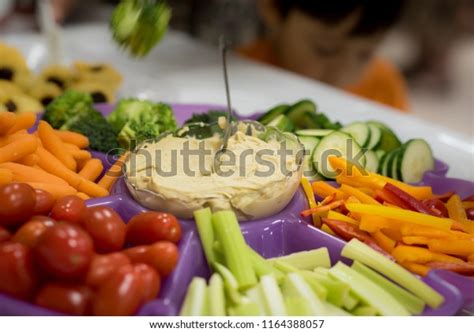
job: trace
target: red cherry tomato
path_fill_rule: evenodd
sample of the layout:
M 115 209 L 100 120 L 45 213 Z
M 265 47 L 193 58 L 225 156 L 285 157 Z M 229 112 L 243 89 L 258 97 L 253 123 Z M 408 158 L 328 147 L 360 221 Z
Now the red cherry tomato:
M 77 279 L 82 277 L 86 274 L 93 256 L 93 242 L 89 235 L 78 226 L 64 223 L 65 224 L 58 224 L 45 230 L 43 234 L 39 239 L 34 250 L 36 261 L 43 271 L 52 276 L 64 279 Z
M 51 211 L 51 217 L 59 221 L 66 221 L 72 223 L 81 224 L 85 217 L 87 212 L 87 208 L 83 200 L 76 196 L 70 195 L 72 196 L 66 196 L 61 198 L 56 201 Z
M 142 263 L 134 264 L 134 270 L 138 273 L 141 280 L 142 287 L 142 301 L 145 302 L 155 299 L 158 295 L 160 288 L 160 284 L 161 282 L 159 274 L 151 266 Z
M 55 202 L 54 196 L 49 193 L 49 192 L 39 189 L 35 189 L 36 197 L 36 203 L 34 209 L 34 215 L 48 215 L 50 212 Z
M 36 245 L 39 239 L 46 229 L 52 227 L 57 223 L 47 218 L 44 220 L 33 219 L 22 225 L 17 231 L 13 237 L 13 241 L 21 243 L 26 246 L 33 249 Z
M 84 224 L 85 228 L 93 239 L 96 251 L 99 253 L 108 253 L 122 249 L 125 241 L 126 231 L 126 226 L 119 214 L 110 208 L 103 206 L 96 206 L 88 209 Z
M 134 245 L 142 245 L 151 244 L 160 241 L 170 241 L 176 244 L 181 238 L 181 227 L 176 218 L 172 215 L 167 213 L 155 212 L 147 212 L 141 213 L 133 217 L 129 222 L 127 226 L 127 243 Z
M 8 294 L 19 298 L 26 299 L 31 296 L 36 286 L 36 277 L 33 265 L 31 252 L 29 248 L 19 243 L 11 242 L 5 242 L 0 244 L 0 292 Z
M 142 302 L 143 293 L 141 288 L 142 282 L 139 275 L 134 269 L 132 265 L 127 265 L 122 267 L 111 275 L 108 281 L 101 286 L 97 292 L 93 304 L 93 311 L 94 315 L 119 316 L 131 315 L 135 314 Z
M 29 185 L 22 183 L 12 183 L 0 186 L 0 225 L 5 226 L 18 226 L 29 219 L 33 215 L 36 202 L 36 195 L 34 189 Z
M 99 287 L 105 282 L 109 280 L 110 276 L 122 266 L 131 264 L 130 260 L 127 256 L 122 253 L 117 252 L 105 255 L 95 255 L 91 262 L 86 278 L 86 284 L 92 287 Z
M 0 227 L 0 243 L 8 241 L 11 237 L 11 235 L 9 231 L 5 228 L 1 226 Z
M 48 283 L 41 288 L 36 297 L 35 302 L 38 305 L 46 308 L 64 313 L 70 315 L 84 315 L 89 314 L 93 295 L 92 291 L 88 287 L 81 285 L 71 285 L 55 283 Z
M 159 241 L 152 245 L 146 246 L 138 246 L 124 250 L 123 253 L 128 256 L 133 263 L 145 263 L 155 268 L 162 277 L 166 277 L 173 271 L 177 264 L 179 257 L 179 252 L 177 247 L 174 243 L 166 241 Z

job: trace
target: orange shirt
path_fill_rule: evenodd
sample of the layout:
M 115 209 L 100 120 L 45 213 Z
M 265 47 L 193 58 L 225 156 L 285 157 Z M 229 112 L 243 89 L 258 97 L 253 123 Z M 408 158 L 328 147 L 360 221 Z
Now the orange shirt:
M 389 62 L 381 58 L 375 58 L 369 65 L 367 69 L 358 83 L 345 88 L 345 90 L 366 98 L 391 106 L 405 112 L 409 111 L 408 100 L 408 95 L 405 80 L 399 71 Z M 258 61 L 277 66 L 279 66 L 277 58 L 272 50 L 270 43 L 263 41 L 259 41 L 247 47 L 240 49 L 239 53 L 244 56 Z

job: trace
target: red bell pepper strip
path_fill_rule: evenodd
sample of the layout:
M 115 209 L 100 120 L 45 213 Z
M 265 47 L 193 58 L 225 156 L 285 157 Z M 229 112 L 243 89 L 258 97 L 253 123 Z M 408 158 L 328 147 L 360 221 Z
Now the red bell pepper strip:
M 473 263 L 461 262 L 453 263 L 455 262 L 430 262 L 425 265 L 431 268 L 436 269 L 446 270 L 464 275 L 470 276 L 474 276 L 474 265 Z
M 448 218 L 449 216 L 448 211 L 445 205 L 440 199 L 436 198 L 432 198 L 430 199 L 426 199 L 422 201 L 423 204 L 429 208 L 434 212 L 436 216 Z
M 336 208 L 340 206 L 344 203 L 342 200 L 338 200 L 340 201 L 335 201 L 326 205 L 319 205 L 319 206 L 302 211 L 300 214 L 303 217 L 307 217 L 315 213 L 318 213 L 328 211 Z
M 433 195 L 433 198 L 436 198 L 442 201 L 443 202 L 447 202 L 451 196 L 455 194 L 455 192 L 451 191 L 438 195 Z M 474 199 L 474 196 L 470 196 L 473 197 Z
M 413 210 L 417 212 L 423 213 L 428 215 L 439 216 L 428 207 L 426 206 L 420 201 L 406 192 L 395 186 L 389 183 L 387 183 L 383 188 L 395 195 L 407 205 L 411 207 L 410 210 Z
M 375 191 L 376 198 L 388 203 L 399 207 L 405 209 L 409 210 L 413 210 L 412 207 L 407 204 L 397 196 L 388 190 L 384 189 Z

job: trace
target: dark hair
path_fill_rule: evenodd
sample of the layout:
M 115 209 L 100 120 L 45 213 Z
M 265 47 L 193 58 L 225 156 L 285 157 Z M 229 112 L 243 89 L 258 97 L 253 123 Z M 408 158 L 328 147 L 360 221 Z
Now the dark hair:
M 361 13 L 360 19 L 351 32 L 351 35 L 367 35 L 388 29 L 398 20 L 404 6 L 405 0 L 274 0 L 281 14 L 285 17 L 293 10 L 296 9 L 301 11 L 328 24 L 334 24 L 339 22 L 355 11 L 360 9 Z

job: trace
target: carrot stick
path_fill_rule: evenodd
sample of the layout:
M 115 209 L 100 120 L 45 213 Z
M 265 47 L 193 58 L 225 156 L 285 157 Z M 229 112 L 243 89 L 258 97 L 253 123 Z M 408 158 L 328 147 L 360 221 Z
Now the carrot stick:
M 27 182 L 29 185 L 36 189 L 41 189 L 48 192 L 53 195 L 54 198 L 57 199 L 62 197 L 76 194 L 77 190 L 72 187 L 68 185 L 62 185 L 50 183 L 31 182 Z
M 71 154 L 74 159 L 74 160 L 78 161 L 83 160 L 88 160 L 92 158 L 92 156 L 90 152 L 86 150 L 74 150 L 76 151 L 71 151 Z
M 110 190 L 110 189 L 117 180 L 122 174 L 121 170 L 124 163 L 128 155 L 128 152 L 126 152 L 115 162 L 98 183 L 99 185 L 100 186 L 108 190 Z
M 0 136 L 7 134 L 11 128 L 15 125 L 16 121 L 16 114 L 8 112 L 3 112 L 1 113 L 0 114 Z
M 433 239 L 428 242 L 428 248 L 434 252 L 447 254 L 459 256 L 468 256 L 474 253 L 474 241 L 466 240 L 454 239 L 456 240 L 448 239 Z
M 44 148 L 50 152 L 68 168 L 74 171 L 76 170 L 76 162 L 70 152 L 65 146 L 58 136 L 57 137 L 54 130 L 46 121 L 40 121 L 38 128 L 38 135 L 42 142 Z
M 87 200 L 91 198 L 91 197 L 86 194 L 82 192 L 77 192 L 75 195 L 84 200 Z
M 37 115 L 36 114 L 31 112 L 26 112 L 28 113 L 22 113 L 17 115 L 15 124 L 9 129 L 8 133 L 11 134 L 23 129 L 29 129 L 35 124 L 37 119 Z
M 0 148 L 0 163 L 16 161 L 30 154 L 35 152 L 38 146 L 37 140 L 33 135 L 29 135 L 16 141 L 6 145 Z
M 43 170 L 28 166 L 16 163 L 8 162 L 10 163 L 6 163 L 0 164 L 0 169 L 7 169 L 12 172 L 14 181 L 23 182 L 27 182 L 50 183 L 60 185 L 67 185 L 68 183 L 62 179 Z
M 1 169 L 0 167 L 0 184 L 5 184 L 9 183 L 13 181 L 13 175 L 11 171 L 7 169 Z
M 81 149 L 87 148 L 89 145 L 89 139 L 85 136 L 78 133 L 73 132 L 69 131 L 55 130 L 56 135 L 60 138 L 63 142 L 75 145 L 76 146 Z
M 345 184 L 342 184 L 339 189 L 340 190 L 348 195 L 356 197 L 361 203 L 375 205 L 381 205 L 378 201 L 359 190 L 355 188 Z
M 61 178 L 74 188 L 78 187 L 81 181 L 81 177 L 77 174 L 69 169 L 62 163 L 52 154 L 48 151 L 42 147 L 38 147 L 37 152 L 36 152 L 40 159 L 37 165 L 44 170 Z
M 87 161 L 84 165 L 79 174 L 82 178 L 92 181 L 95 181 L 103 171 L 103 165 L 101 161 L 102 160 L 96 159 L 94 158 Z

